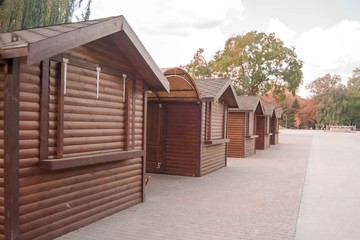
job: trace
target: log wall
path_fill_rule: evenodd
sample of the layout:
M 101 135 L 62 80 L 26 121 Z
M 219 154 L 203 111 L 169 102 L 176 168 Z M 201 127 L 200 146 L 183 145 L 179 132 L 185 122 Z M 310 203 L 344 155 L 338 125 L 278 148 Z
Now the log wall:
M 4 93 L 5 75 L 4 68 L 0 63 L 0 239 L 4 239 L 4 227 L 5 223 L 4 218 Z
M 201 150 L 200 176 L 202 176 L 226 166 L 226 143 L 214 144 L 204 144 L 203 142 Z M 223 139 L 227 137 L 227 131 L 226 133 L 227 123 L 227 108 L 225 104 L 218 102 L 220 103 L 212 103 L 210 120 L 211 122 L 211 140 L 218 139 Z M 202 140 L 205 141 L 206 123 L 206 114 L 205 103 L 203 103 L 202 120 Z
M 126 208 L 141 202 L 143 198 L 143 158 L 137 158 L 102 164 L 55 171 L 43 170 L 38 167 L 39 159 L 40 71 L 40 65 L 30 65 L 22 64 L 20 91 L 20 180 L 20 227 L 21 239 L 52 239 Z M 82 69 L 69 64 L 64 102 L 64 145 L 63 149 L 64 157 L 75 155 L 90 156 L 91 154 L 125 149 L 124 135 L 126 130 L 124 121 L 130 121 L 128 132 L 129 140 L 128 144 L 130 149 L 143 149 L 144 107 L 144 87 L 142 81 L 136 81 L 135 85 L 130 84 L 129 98 L 134 105 L 130 104 L 130 108 L 126 109 L 123 100 L 123 82 L 122 78 L 100 72 L 100 84 L 99 99 L 96 98 L 96 71 Z M 49 106 L 49 125 L 48 152 L 49 158 L 57 158 L 57 125 L 58 99 L 59 63 L 52 61 L 50 67 Z M 126 112 L 131 115 L 126 120 Z

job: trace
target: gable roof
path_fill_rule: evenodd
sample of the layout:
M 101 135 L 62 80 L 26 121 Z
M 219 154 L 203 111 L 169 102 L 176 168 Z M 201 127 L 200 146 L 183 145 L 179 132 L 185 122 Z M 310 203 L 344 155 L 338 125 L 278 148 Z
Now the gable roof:
M 276 108 L 275 111 L 275 117 L 278 119 L 280 119 L 282 115 L 283 110 L 280 108 Z
M 239 110 L 242 111 L 249 111 L 254 112 L 259 104 L 260 104 L 262 108 L 262 102 L 260 101 L 260 97 L 258 96 L 237 96 L 237 98 L 239 106 Z
M 169 92 L 169 84 L 165 77 L 140 41 L 137 36 L 123 16 L 112 17 L 82 22 L 65 24 L 22 30 L 6 33 L 0 33 L 0 59 L 4 59 L 20 57 L 26 57 L 28 64 L 32 64 L 51 57 L 93 41 L 97 40 L 104 37 L 110 36 L 118 48 L 128 56 L 131 63 L 138 72 L 139 76 L 145 80 L 153 89 L 164 89 Z
M 274 105 L 270 104 L 264 104 L 264 115 L 267 116 L 268 116 L 272 117 L 274 113 L 275 107 Z
M 219 100 L 221 96 L 224 96 L 227 103 L 229 107 L 238 107 L 238 103 L 237 103 L 235 91 L 232 85 L 231 84 L 231 80 L 229 79 L 218 79 L 212 78 L 214 79 L 196 79 L 195 82 L 200 93 L 201 99 L 201 101 L 211 101 L 215 102 Z

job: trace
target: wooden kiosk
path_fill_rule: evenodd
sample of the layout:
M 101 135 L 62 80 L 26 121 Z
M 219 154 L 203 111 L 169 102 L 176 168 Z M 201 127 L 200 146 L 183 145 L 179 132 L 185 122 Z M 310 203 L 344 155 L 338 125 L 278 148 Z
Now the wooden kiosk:
M 233 108 L 229 109 L 229 115 L 228 134 L 230 141 L 228 145 L 228 157 L 240 158 L 244 158 L 255 154 L 256 150 L 255 144 L 255 140 L 258 136 L 256 130 L 257 130 L 256 125 L 256 116 L 264 116 L 264 108 L 259 96 L 237 96 L 239 108 Z
M 0 239 L 52 239 L 138 203 L 144 200 L 145 147 L 147 90 L 169 91 L 169 84 L 125 19 L 120 16 L 90 21 L 45 27 L 0 34 L 0 173 L 1 186 L 0 191 Z
M 256 138 L 256 149 L 262 150 L 266 149 L 270 147 L 270 136 L 272 135 L 270 127 L 271 117 L 275 108 L 274 105 L 266 104 L 264 104 L 264 115 L 257 115 L 256 120 L 256 133 L 260 137 Z
M 234 91 L 229 79 L 209 79 L 195 80 L 184 70 L 180 68 L 172 68 L 170 69 L 164 69 L 164 74 L 170 84 L 170 93 L 159 91 L 149 93 L 148 98 L 148 115 L 147 168 L 147 172 L 199 177 L 216 170 L 222 167 L 226 166 L 227 130 L 228 107 L 238 107 Z

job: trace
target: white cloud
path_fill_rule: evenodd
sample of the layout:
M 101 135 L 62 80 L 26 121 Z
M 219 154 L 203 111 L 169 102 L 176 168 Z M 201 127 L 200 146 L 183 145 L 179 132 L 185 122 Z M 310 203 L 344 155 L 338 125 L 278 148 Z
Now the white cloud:
M 299 58 L 304 61 L 304 70 L 306 70 L 306 74 L 304 79 L 305 83 L 309 83 L 319 77 L 323 76 L 327 73 L 340 75 L 345 82 L 351 74 L 352 70 L 356 67 L 360 66 L 360 22 L 343 20 L 338 24 L 328 29 L 315 28 L 302 34 L 297 41 L 296 47 Z
M 227 38 L 237 33 L 236 29 L 240 26 L 241 17 L 243 10 L 242 0 L 225 0 L 221 1 L 205 0 L 176 0 L 172 1 L 164 0 L 157 0 L 149 1 L 137 0 L 127 1 L 123 0 L 115 1 L 111 1 L 97 0 L 93 0 L 92 13 L 92 19 L 118 15 L 124 15 L 127 20 L 137 34 L 144 45 L 157 64 L 161 67 L 177 66 L 189 63 L 198 48 L 205 48 L 204 56 L 208 58 L 216 51 L 222 49 Z
M 290 47 L 291 46 L 295 46 L 295 36 L 296 32 L 284 24 L 277 18 L 271 18 L 268 24 L 268 32 L 271 33 L 275 33 L 276 37 L 282 40 L 286 46 Z

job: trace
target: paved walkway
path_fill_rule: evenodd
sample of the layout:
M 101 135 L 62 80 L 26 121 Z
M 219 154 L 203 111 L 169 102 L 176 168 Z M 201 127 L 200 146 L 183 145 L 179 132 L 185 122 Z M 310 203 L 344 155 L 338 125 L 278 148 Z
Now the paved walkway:
M 320 240 L 356 240 L 360 239 L 360 133 L 348 133 L 318 132 L 314 137 L 311 151 L 302 201 L 297 227 L 295 240 L 301 240 L 313 239 Z
M 325 239 L 356 239 L 339 237 L 333 238 L 332 232 L 341 230 L 348 231 L 358 236 L 360 228 L 354 229 L 360 221 L 359 206 L 359 164 L 354 169 L 354 156 L 345 147 L 339 148 L 333 146 L 333 141 L 341 140 L 345 144 L 348 137 L 359 144 L 360 134 L 346 134 L 288 130 L 281 133 L 280 144 L 263 151 L 258 151 L 253 157 L 244 159 L 229 159 L 227 167 L 200 178 L 183 177 L 163 175 L 153 175 L 147 187 L 147 197 L 146 202 L 120 212 L 88 226 L 63 236 L 58 239 L 67 240 L 88 239 L 157 240 L 161 239 L 174 240 L 186 239 L 193 240 L 231 239 L 260 240 L 281 240 L 294 239 L 301 240 L 322 239 L 317 237 L 326 232 L 331 233 Z M 330 230 L 326 227 L 316 227 L 324 223 L 325 212 L 327 217 L 335 220 L 329 225 L 335 227 Z M 345 222 L 348 228 L 339 228 L 338 221 Z M 344 209 L 341 211 L 327 211 L 328 207 Z M 347 157 L 338 159 L 339 153 L 344 153 Z M 303 200 L 301 200 L 306 176 Z M 353 186 L 357 187 L 356 192 L 351 191 Z M 340 214 L 342 217 L 335 217 L 331 214 Z M 300 217 L 298 218 L 300 204 L 301 204 Z M 331 145 L 330 150 L 324 148 Z M 306 175 L 309 160 L 309 169 Z M 339 196 L 342 202 L 338 202 Z M 323 194 L 324 185 L 326 190 Z

